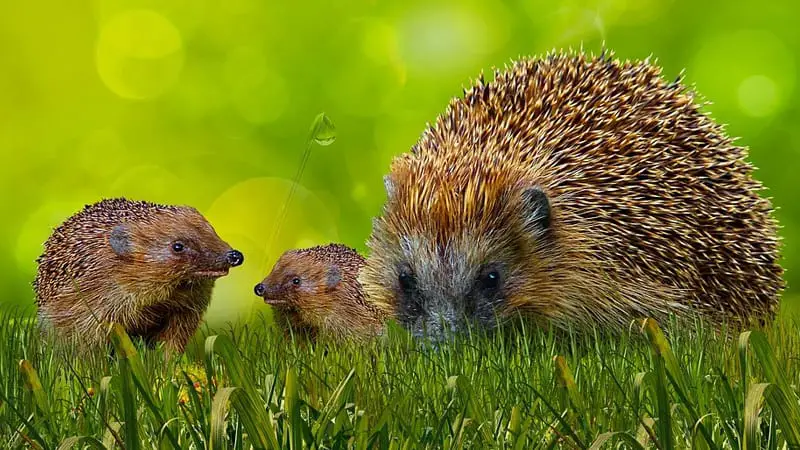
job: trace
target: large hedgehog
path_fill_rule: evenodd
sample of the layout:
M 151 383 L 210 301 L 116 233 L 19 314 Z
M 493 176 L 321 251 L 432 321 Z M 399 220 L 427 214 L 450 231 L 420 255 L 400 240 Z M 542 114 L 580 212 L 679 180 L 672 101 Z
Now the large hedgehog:
M 104 341 L 107 322 L 116 322 L 122 325 L 131 336 L 141 338 L 151 345 L 162 340 L 170 351 L 181 352 L 198 327 L 209 304 L 215 280 L 228 274 L 230 268 L 243 263 L 243 255 L 223 241 L 208 222 L 196 209 L 186 206 L 163 205 L 119 198 L 105 200 L 87 206 L 56 228 L 45 244 L 44 252 L 37 261 L 39 265 L 34 285 L 38 306 L 38 317 L 44 329 L 66 339 L 76 339 L 83 349 L 100 346 Z
M 408 153 L 396 158 L 385 181 L 388 199 L 368 241 L 371 253 L 360 279 L 369 298 L 418 335 L 426 331 L 434 339 L 447 330 L 462 330 L 469 320 L 487 328 L 516 313 L 556 324 L 625 324 L 638 317 L 664 318 L 667 313 L 699 312 L 715 321 L 772 316 L 784 285 L 778 259 L 778 240 L 770 202 L 757 194 L 763 185 L 751 178 L 752 165 L 745 161 L 746 149 L 737 146 L 699 107 L 679 81 L 665 82 L 658 67 L 648 62 L 621 62 L 605 56 L 588 57 L 582 53 L 552 53 L 543 58 L 518 61 L 488 84 L 482 79 L 451 104 Z

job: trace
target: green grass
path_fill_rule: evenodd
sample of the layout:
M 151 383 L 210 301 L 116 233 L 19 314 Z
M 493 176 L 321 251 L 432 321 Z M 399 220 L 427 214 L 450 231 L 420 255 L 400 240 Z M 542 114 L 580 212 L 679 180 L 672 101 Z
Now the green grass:
M 416 343 L 395 329 L 386 340 L 365 345 L 325 342 L 312 345 L 283 340 L 266 321 L 212 332 L 182 357 L 165 359 L 163 351 L 136 348 L 118 326 L 110 334 L 116 358 L 98 353 L 75 358 L 38 335 L 34 323 L 9 312 L 0 331 L 0 448 L 197 448 L 331 448 L 638 448 L 767 449 L 800 448 L 800 326 L 787 318 L 762 331 L 719 334 L 698 323 L 665 323 L 662 329 L 651 320 L 620 333 L 567 333 L 518 325 L 489 336 L 471 335 L 434 350 Z

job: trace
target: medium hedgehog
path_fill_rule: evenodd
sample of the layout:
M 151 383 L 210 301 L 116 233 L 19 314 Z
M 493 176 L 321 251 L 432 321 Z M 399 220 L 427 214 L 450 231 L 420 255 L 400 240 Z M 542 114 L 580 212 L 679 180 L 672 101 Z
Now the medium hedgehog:
M 488 328 L 515 314 L 556 324 L 628 324 L 631 319 L 698 312 L 716 321 L 772 316 L 783 287 L 782 270 L 777 261 L 778 241 L 770 202 L 756 194 L 763 186 L 752 178 L 745 148 L 739 147 L 703 112 L 679 81 L 663 81 L 660 69 L 648 61 L 622 62 L 604 56 L 588 57 L 582 53 L 552 53 L 543 58 L 520 60 L 487 83 L 482 79 L 449 106 L 408 154 L 396 157 L 385 180 L 388 197 L 381 216 L 375 220 L 368 246 L 372 250 L 359 279 L 370 299 L 419 336 L 425 329 L 434 340 L 446 331 L 463 329 L 469 321 Z
M 220 239 L 213 228 L 196 209 L 186 206 L 170 206 L 119 198 L 104 200 L 86 207 L 56 228 L 45 244 L 44 252 L 37 261 L 39 265 L 34 285 L 38 306 L 38 317 L 45 330 L 52 330 L 63 339 L 75 339 L 84 348 L 98 347 L 105 341 L 105 322 L 119 322 L 132 337 L 139 337 L 151 344 L 162 340 L 170 351 L 181 352 L 197 328 L 209 303 L 215 280 L 228 274 L 229 268 L 243 263 L 243 255 Z
M 287 251 L 281 255 L 268 276 L 254 288 L 255 294 L 275 308 L 280 324 L 285 327 L 291 326 L 294 331 L 313 339 L 320 333 L 339 338 L 349 337 L 358 339 L 376 335 L 382 330 L 384 320 L 381 311 L 372 304 L 365 302 L 363 291 L 357 279 L 358 272 L 364 266 L 364 258 L 353 249 L 340 244 L 331 244 Z

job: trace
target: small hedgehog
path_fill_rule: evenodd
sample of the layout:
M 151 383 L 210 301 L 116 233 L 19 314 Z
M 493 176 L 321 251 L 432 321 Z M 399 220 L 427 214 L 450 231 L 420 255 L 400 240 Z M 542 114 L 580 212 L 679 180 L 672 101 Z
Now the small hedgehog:
M 84 348 L 98 347 L 105 342 L 105 322 L 120 323 L 131 336 L 141 338 L 150 344 L 163 340 L 169 351 L 181 353 L 196 330 L 209 304 L 215 280 L 228 274 L 229 268 L 243 264 L 243 255 L 221 240 L 207 220 L 195 209 L 187 206 L 170 206 L 119 198 L 104 200 L 86 207 L 56 228 L 45 244 L 44 252 L 38 259 L 38 273 L 33 284 L 37 300 L 39 321 L 45 330 L 54 332 L 63 339 L 75 339 Z
M 487 83 L 482 78 L 427 128 L 411 152 L 395 158 L 385 182 L 388 197 L 381 216 L 375 220 L 368 244 L 371 252 L 359 279 L 370 299 L 418 336 L 426 332 L 434 340 L 446 331 L 462 330 L 469 321 L 490 329 L 503 319 L 517 314 L 562 326 L 586 324 L 620 325 L 645 316 L 663 319 L 667 314 L 697 312 L 715 321 L 742 321 L 753 316 L 772 317 L 784 285 L 778 259 L 778 239 L 770 201 L 757 195 L 763 186 L 751 177 L 752 167 L 746 160 L 746 149 L 736 145 L 700 108 L 679 81 L 665 82 L 658 67 L 647 61 L 621 62 L 603 54 L 596 58 L 572 52 L 518 61 Z
M 340 244 L 331 243 L 327 245 L 286 251 L 281 256 L 267 277 L 254 288 L 254 293 L 276 309 L 278 320 L 285 329 L 289 326 L 296 332 L 313 339 L 319 334 L 331 335 L 336 338 L 352 337 L 358 339 L 376 335 L 381 332 L 384 320 L 380 310 L 373 305 L 365 301 L 363 291 L 357 279 L 358 272 L 364 266 L 364 258 L 353 249 Z

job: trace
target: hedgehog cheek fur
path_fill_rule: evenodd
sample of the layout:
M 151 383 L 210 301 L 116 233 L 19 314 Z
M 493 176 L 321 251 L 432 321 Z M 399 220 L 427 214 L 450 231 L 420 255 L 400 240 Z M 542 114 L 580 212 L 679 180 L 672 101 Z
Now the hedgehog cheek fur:
M 197 231 L 204 231 L 204 245 L 198 244 L 196 239 L 185 238 L 177 234 L 166 234 L 154 236 L 150 233 L 143 233 L 134 225 L 122 224 L 113 228 L 109 237 L 109 244 L 113 252 L 120 258 L 138 266 L 137 270 L 127 272 L 129 276 L 134 273 L 138 277 L 151 283 L 153 279 L 163 280 L 168 284 L 178 284 L 183 285 L 215 279 L 227 275 L 230 268 L 234 266 L 231 262 L 231 255 L 234 251 L 211 230 L 203 229 Z

